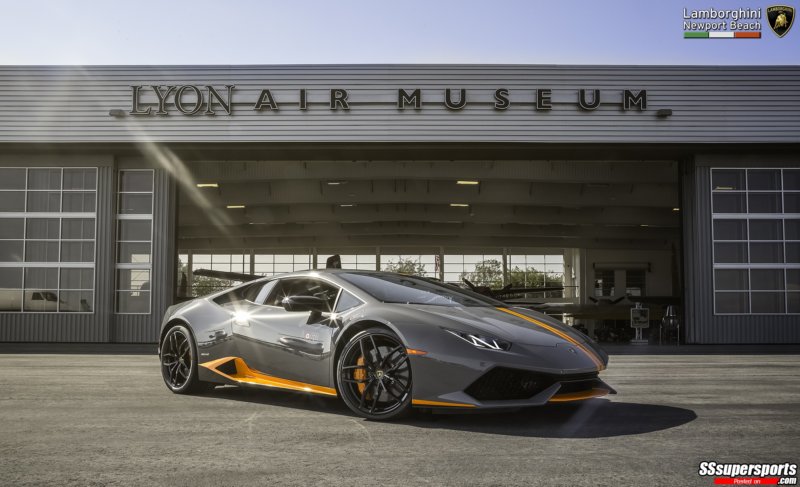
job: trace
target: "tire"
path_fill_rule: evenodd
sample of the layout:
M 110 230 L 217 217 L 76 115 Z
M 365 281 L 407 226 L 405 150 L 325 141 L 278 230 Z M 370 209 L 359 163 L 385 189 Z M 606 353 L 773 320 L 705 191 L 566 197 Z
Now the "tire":
M 160 347 L 159 357 L 161 366 L 162 377 L 168 389 L 177 394 L 191 394 L 205 392 L 213 389 L 215 385 L 211 383 L 200 381 L 199 377 L 197 360 L 198 355 L 192 334 L 186 326 L 179 324 L 170 328 L 165 335 Z
M 405 347 L 397 336 L 391 331 L 381 328 L 370 328 L 357 334 L 345 345 L 337 364 L 337 381 L 340 395 L 348 407 L 357 415 L 372 420 L 386 420 L 398 418 L 407 414 L 411 408 L 412 386 L 411 367 Z

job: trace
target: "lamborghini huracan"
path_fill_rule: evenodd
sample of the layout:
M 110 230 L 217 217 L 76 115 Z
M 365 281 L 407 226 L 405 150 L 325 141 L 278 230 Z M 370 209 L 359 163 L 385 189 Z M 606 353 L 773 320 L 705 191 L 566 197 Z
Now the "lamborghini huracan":
M 607 365 L 609 356 L 584 334 L 544 314 L 508 305 L 472 291 L 426 278 L 383 272 L 332 269 L 294 273 L 254 280 L 227 290 L 169 307 L 163 320 L 159 348 L 162 376 L 168 388 L 176 394 L 199 393 L 224 383 L 340 397 L 356 415 L 375 420 L 395 418 L 415 407 L 457 410 L 522 408 L 554 402 L 583 400 L 616 392 L 597 376 Z

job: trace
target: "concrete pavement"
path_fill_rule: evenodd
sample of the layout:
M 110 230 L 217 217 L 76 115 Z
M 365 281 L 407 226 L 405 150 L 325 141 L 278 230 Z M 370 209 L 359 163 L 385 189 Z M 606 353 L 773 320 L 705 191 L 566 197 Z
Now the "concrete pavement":
M 416 415 L 402 422 L 378 423 L 355 418 L 338 400 L 289 393 L 221 388 L 202 396 L 187 397 L 170 394 L 161 381 L 157 359 L 154 355 L 4 355 L 0 355 L 0 482 L 5 485 L 449 485 L 676 485 L 713 486 L 713 479 L 697 477 L 698 463 L 709 460 L 740 462 L 799 462 L 800 454 L 800 355 L 615 355 L 603 377 L 621 393 L 610 398 L 550 406 L 510 414 Z

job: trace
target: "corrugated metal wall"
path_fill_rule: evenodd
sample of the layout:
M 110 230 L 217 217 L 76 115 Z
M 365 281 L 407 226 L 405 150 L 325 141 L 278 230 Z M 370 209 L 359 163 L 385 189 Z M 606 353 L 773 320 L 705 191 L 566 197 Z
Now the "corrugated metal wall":
M 182 142 L 238 142 L 322 141 L 389 142 L 395 141 L 476 142 L 738 142 L 800 142 L 800 66 L 740 67 L 393 65 L 357 65 L 353 66 L 214 66 L 0 67 L 0 142 L 123 142 L 140 140 Z M 180 115 L 169 98 L 166 115 L 111 117 L 110 109 L 131 110 L 131 85 L 144 85 L 141 102 L 152 105 L 158 100 L 149 85 L 212 85 L 223 91 L 226 84 L 235 84 L 233 115 L 199 113 L 193 116 Z M 648 90 L 648 111 L 621 111 L 621 90 Z M 423 109 L 397 110 L 397 89 L 422 89 Z M 577 108 L 578 89 L 601 89 L 603 103 L 597 111 L 585 112 Z M 445 89 L 467 89 L 468 105 L 463 111 L 447 110 L 443 105 Z M 348 89 L 351 111 L 328 109 L 331 88 Z M 553 110 L 544 112 L 534 110 L 534 90 L 538 88 L 553 89 Z M 262 89 L 270 89 L 280 109 L 257 111 L 252 109 Z M 503 112 L 493 109 L 494 89 L 509 89 L 512 106 Z M 299 89 L 308 89 L 309 110 L 298 110 Z M 673 116 L 663 119 L 654 115 L 659 108 L 673 109 Z
M 166 309 L 170 304 L 174 287 L 174 252 L 175 227 L 173 219 L 175 199 L 174 183 L 165 170 L 156 170 L 154 185 L 154 229 L 151 315 L 118 315 L 114 313 L 116 225 L 116 193 L 117 171 L 113 165 L 98 167 L 97 217 L 95 307 L 95 313 L 0 313 L 0 341 L 13 342 L 98 342 L 153 343 L 157 341 L 159 325 Z M 52 163 L 43 165 L 58 166 L 59 157 L 52 157 Z M 9 165 L 0 160 L 1 165 Z
M 773 158 L 754 154 L 722 157 L 716 156 L 698 156 L 695 162 L 687 164 L 683 176 L 684 192 L 684 230 L 685 290 L 686 342 L 691 343 L 709 344 L 728 343 L 800 343 L 800 315 L 714 315 L 711 197 L 710 167 L 800 167 L 800 162 L 795 158 Z

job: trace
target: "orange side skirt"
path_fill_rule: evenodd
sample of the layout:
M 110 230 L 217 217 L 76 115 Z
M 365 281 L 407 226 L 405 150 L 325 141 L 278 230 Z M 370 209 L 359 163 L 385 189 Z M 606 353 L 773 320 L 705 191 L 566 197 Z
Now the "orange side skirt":
M 462 403 L 445 402 L 439 401 L 435 401 L 416 399 L 412 399 L 412 406 L 426 406 L 449 407 L 453 407 L 472 408 L 476 407 L 475 405 Z
M 242 359 L 237 357 L 226 357 L 223 358 L 199 364 L 201 366 L 212 371 L 221 376 L 233 381 L 240 383 L 251 384 L 275 388 L 320 394 L 332 396 L 337 396 L 336 390 L 332 388 L 304 383 L 272 376 L 250 369 Z M 220 366 L 233 360 L 237 372 L 234 374 L 227 374 L 217 369 Z

